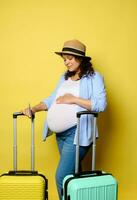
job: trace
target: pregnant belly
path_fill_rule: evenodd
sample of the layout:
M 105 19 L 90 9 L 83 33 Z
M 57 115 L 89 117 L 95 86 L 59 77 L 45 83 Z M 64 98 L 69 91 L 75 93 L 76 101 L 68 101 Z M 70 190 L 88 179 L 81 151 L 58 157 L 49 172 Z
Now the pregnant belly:
M 64 131 L 73 126 L 76 125 L 77 121 L 76 115 L 77 109 L 77 105 L 69 104 L 59 104 L 53 103 L 53 104 L 48 111 L 47 115 L 47 119 L 48 127 L 49 127 L 51 131 L 58 133 Z

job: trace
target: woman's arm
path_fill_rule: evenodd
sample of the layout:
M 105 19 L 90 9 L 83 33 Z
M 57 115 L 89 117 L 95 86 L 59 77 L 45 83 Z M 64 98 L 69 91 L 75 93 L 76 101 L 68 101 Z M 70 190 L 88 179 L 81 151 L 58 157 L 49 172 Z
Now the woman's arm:
M 32 112 L 35 114 L 36 112 L 43 111 L 47 111 L 48 109 L 51 105 L 56 95 L 56 93 L 61 84 L 64 82 L 64 75 L 62 75 L 57 86 L 50 96 L 45 99 L 41 102 L 35 106 L 31 108 Z M 23 109 L 21 112 L 25 115 L 29 117 L 31 117 L 30 110 L 29 108 L 25 108 L 27 109 Z
M 64 95 L 57 98 L 56 102 L 60 104 L 62 103 L 67 104 L 76 104 L 88 110 L 96 111 L 97 112 L 101 112 L 105 110 L 107 104 L 106 97 L 106 91 L 104 83 L 104 80 L 102 76 L 98 73 L 96 73 L 93 77 L 92 81 L 89 81 L 87 86 L 92 86 L 91 95 L 92 96 L 88 97 L 87 92 L 87 87 L 82 87 L 81 94 L 81 96 L 80 97 L 76 97 L 73 95 L 68 93 Z M 87 85 L 86 82 L 88 80 L 84 79 L 82 80 L 85 81 L 83 85 Z M 88 88 L 90 91 L 91 87 L 90 87 Z

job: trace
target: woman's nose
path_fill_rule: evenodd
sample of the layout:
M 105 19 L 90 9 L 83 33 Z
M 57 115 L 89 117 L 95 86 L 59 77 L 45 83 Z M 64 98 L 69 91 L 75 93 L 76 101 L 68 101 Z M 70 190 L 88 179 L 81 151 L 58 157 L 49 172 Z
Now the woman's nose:
M 69 64 L 69 60 L 66 60 L 65 63 L 67 66 Z

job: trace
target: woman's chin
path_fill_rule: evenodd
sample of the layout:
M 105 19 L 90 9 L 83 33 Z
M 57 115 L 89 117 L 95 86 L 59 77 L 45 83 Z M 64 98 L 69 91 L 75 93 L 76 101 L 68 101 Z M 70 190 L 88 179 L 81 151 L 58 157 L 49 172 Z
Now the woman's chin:
M 68 67 L 68 71 L 73 73 L 74 72 L 76 71 L 70 67 L 69 69 Z
M 68 70 L 70 76 L 71 75 L 72 76 L 76 74 L 76 71 L 72 70 Z
M 70 69 L 67 70 L 70 72 L 74 72 L 74 70 Z

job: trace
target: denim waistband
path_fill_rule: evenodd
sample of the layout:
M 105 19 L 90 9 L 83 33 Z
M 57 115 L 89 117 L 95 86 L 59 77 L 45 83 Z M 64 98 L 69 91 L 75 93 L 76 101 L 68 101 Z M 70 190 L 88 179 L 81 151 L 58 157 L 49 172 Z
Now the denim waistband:
M 65 136 L 73 134 L 75 134 L 75 131 L 77 127 L 77 125 L 74 126 L 62 132 L 58 133 L 56 133 L 57 138 L 58 137 Z

